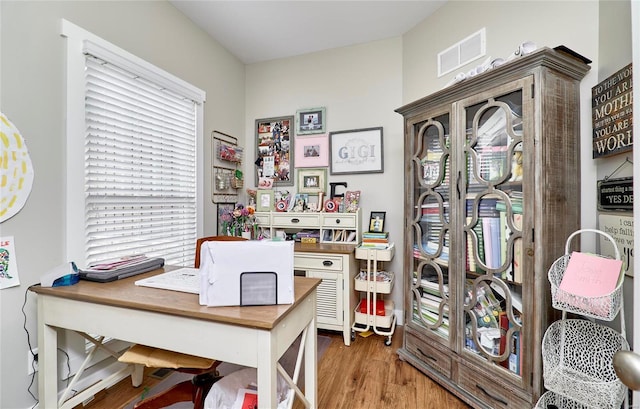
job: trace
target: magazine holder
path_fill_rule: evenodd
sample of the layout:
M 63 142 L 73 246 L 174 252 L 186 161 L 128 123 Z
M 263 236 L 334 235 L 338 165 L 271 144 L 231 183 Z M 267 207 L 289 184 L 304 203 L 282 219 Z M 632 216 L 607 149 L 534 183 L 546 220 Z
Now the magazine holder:
M 626 337 L 622 288 L 624 277 L 622 271 L 616 288 L 609 294 L 597 297 L 583 297 L 561 290 L 560 285 L 570 259 L 571 240 L 578 235 L 587 232 L 599 234 L 608 238 L 614 246 L 615 260 L 620 260 L 620 253 L 616 244 L 612 237 L 606 233 L 596 229 L 582 229 L 573 233 L 568 237 L 565 248 L 565 254 L 553 263 L 548 272 L 551 289 L 553 307 L 562 311 L 562 319 L 552 323 L 546 331 L 542 343 L 543 370 L 544 386 L 548 391 L 542 395 L 536 404 L 536 408 L 546 408 L 550 405 L 569 409 L 598 408 L 619 409 L 624 401 L 624 407 L 628 408 L 627 395 L 627 388 L 616 375 L 613 365 L 613 355 L 620 350 L 628 350 L 629 346 Z M 567 319 L 568 312 L 590 318 L 611 321 L 618 316 L 620 320 L 620 333 L 609 327 L 587 319 Z
M 593 232 L 602 235 L 611 241 L 613 245 L 616 260 L 620 260 L 620 252 L 613 238 L 608 233 L 593 229 L 583 229 L 572 233 L 567 240 L 565 248 L 565 254 L 553 263 L 548 272 L 548 278 L 551 285 L 552 304 L 555 309 L 588 317 L 608 321 L 612 321 L 619 313 L 623 303 L 623 283 L 624 274 L 621 274 L 621 278 L 616 287 L 611 293 L 602 296 L 594 297 L 586 297 L 573 294 L 560 288 L 560 286 L 571 257 L 570 245 L 573 238 L 584 232 Z

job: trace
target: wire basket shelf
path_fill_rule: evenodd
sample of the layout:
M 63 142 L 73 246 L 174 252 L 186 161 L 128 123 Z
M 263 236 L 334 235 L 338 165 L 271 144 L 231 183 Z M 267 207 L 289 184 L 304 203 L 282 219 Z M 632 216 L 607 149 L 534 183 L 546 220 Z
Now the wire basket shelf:
M 550 408 L 559 409 L 590 409 L 590 407 L 577 402 L 565 396 L 560 395 L 555 393 L 551 391 L 547 391 L 540 398 L 536 404 L 535 409 L 552 409 Z
M 236 146 L 219 142 L 218 143 L 218 159 L 229 162 L 241 163 L 243 159 L 243 148 Z
M 613 367 L 613 355 L 620 350 L 628 350 L 629 346 L 623 335 L 606 326 L 583 319 L 562 319 L 551 324 L 545 333 L 542 346 L 544 385 L 546 389 L 584 406 L 566 406 L 570 408 L 580 408 L 619 409 L 624 400 L 627 389 L 617 377 Z
M 614 240 L 610 235 L 599 230 L 587 229 L 575 231 L 567 240 L 565 250 L 565 254 L 556 260 L 551 266 L 548 272 L 548 279 L 551 285 L 551 292 L 553 308 L 571 313 L 602 320 L 611 321 L 617 316 L 622 306 L 622 301 L 623 279 L 620 279 L 615 289 L 610 293 L 602 296 L 590 297 L 576 295 L 559 288 L 568 264 L 571 258 L 570 249 L 571 240 L 580 233 L 587 232 L 593 232 L 603 235 L 609 239 L 613 245 L 616 260 L 620 260 L 620 253 Z
M 233 176 L 230 181 L 231 187 L 235 189 L 238 189 L 243 187 L 244 183 L 243 179 L 235 176 Z

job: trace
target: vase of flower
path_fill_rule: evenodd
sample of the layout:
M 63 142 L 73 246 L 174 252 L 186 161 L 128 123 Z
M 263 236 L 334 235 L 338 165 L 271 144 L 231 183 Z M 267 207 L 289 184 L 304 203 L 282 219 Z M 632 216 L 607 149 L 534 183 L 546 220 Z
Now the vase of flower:
M 257 226 L 255 222 L 255 209 L 251 206 L 245 206 L 238 202 L 233 210 L 220 216 L 225 234 L 230 236 L 245 237 L 249 239 L 253 236 Z

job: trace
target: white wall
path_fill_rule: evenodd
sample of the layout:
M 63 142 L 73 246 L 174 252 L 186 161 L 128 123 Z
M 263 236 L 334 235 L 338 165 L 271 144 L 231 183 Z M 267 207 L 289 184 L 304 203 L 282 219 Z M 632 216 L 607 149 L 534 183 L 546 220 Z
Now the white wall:
M 402 117 L 393 110 L 401 105 L 402 75 L 402 45 L 400 37 L 380 41 L 247 66 L 246 87 L 246 134 L 248 138 L 254 134 L 254 119 L 295 114 L 298 109 L 318 107 L 326 107 L 326 132 L 383 126 L 384 173 L 328 176 L 328 182 L 347 182 L 349 190 L 360 190 L 363 225 L 368 226 L 370 211 L 386 211 L 385 230 L 390 232 L 390 239 L 401 249 L 403 233 L 403 140 Z M 398 309 L 402 308 L 402 285 L 396 285 L 392 295 Z M 251 182 L 255 171 L 252 160 L 245 160 L 245 170 Z M 247 141 L 245 152 L 255 158 L 255 137 Z M 402 272 L 400 251 L 392 264 L 393 271 Z M 278 190 L 295 191 L 295 187 L 284 187 Z
M 533 41 L 539 46 L 553 47 L 563 45 L 592 60 L 591 69 L 581 83 L 581 200 L 582 228 L 597 228 L 597 182 L 613 172 L 628 156 L 631 161 L 631 153 L 596 159 L 592 159 L 592 137 L 591 88 L 632 61 L 631 12 L 630 1 L 560 1 L 556 2 L 536 1 L 503 2 L 495 1 L 472 2 L 468 1 L 456 1 L 447 3 L 428 19 L 417 26 L 403 37 L 403 75 L 404 103 L 409 102 L 440 89 L 457 73 L 466 71 L 485 59 L 479 59 L 445 76 L 437 78 L 436 54 L 485 26 L 487 35 L 487 56 L 506 58 L 522 41 Z M 632 341 L 633 304 L 633 279 L 627 278 L 625 282 L 625 317 L 627 321 L 627 336 Z M 582 247 L 592 252 L 596 250 L 596 235 L 581 236 Z M 633 168 L 626 165 L 615 177 L 631 177 Z M 614 321 L 613 326 L 619 329 L 619 323 Z
M 166 2 L 0 2 L 0 107 L 26 138 L 35 170 L 33 191 L 23 210 L 0 226 L 2 236 L 14 235 L 22 286 L 0 291 L 0 408 L 30 408 L 33 403 L 27 392 L 26 358 L 27 348 L 20 310 L 27 285 L 38 282 L 42 273 L 64 261 L 64 114 L 63 109 L 64 41 L 59 35 L 59 21 L 64 18 L 145 59 L 207 91 L 205 110 L 205 143 L 206 169 L 210 166 L 209 132 L 215 129 L 247 139 L 245 154 L 250 158 L 255 150 L 253 125 L 256 118 L 295 114 L 296 109 L 323 106 L 327 108 L 327 130 L 332 131 L 384 126 L 384 174 L 330 176 L 328 181 L 348 181 L 349 189 L 362 190 L 363 219 L 367 221 L 370 210 L 385 210 L 391 238 L 401 248 L 402 237 L 403 169 L 402 118 L 392 110 L 440 89 L 451 77 L 436 78 L 435 54 L 483 27 L 487 27 L 488 55 L 505 58 L 521 41 L 530 40 L 541 46 L 565 45 L 593 60 L 592 70 L 582 82 L 583 224 L 587 227 L 595 227 L 595 192 L 589 181 L 595 180 L 597 171 L 591 158 L 590 90 L 599 80 L 600 59 L 612 57 L 600 53 L 600 47 L 615 47 L 619 44 L 611 37 L 599 39 L 600 20 L 610 21 L 617 18 L 608 13 L 599 14 L 599 2 L 585 0 L 560 2 L 534 1 L 451 1 L 403 37 L 244 67 Z M 205 234 L 215 232 L 215 207 L 210 203 L 211 185 L 210 174 L 205 173 Z M 32 343 L 35 339 L 35 296 L 29 295 L 25 310 Z M 398 309 L 402 306 L 402 285 L 396 285 L 392 295 Z M 252 160 L 244 160 L 248 188 L 253 180 Z M 402 256 L 397 256 L 391 268 L 402 276 Z M 627 64 L 616 60 L 611 68 Z M 602 70 L 608 70 L 609 63 L 602 62 Z
M 555 47 L 562 44 L 593 60 L 592 68 L 582 83 L 582 132 L 583 180 L 594 181 L 596 169 L 591 159 L 590 89 L 598 81 L 598 3 L 589 1 L 579 2 L 491 2 L 456 1 L 447 3 L 432 16 L 418 25 L 399 40 L 377 42 L 247 66 L 247 109 L 246 136 L 252 135 L 255 118 L 295 114 L 297 108 L 327 106 L 328 131 L 333 131 L 383 125 L 385 138 L 385 174 L 330 176 L 329 181 L 347 181 L 350 189 L 363 189 L 363 219 L 367 220 L 370 210 L 387 210 L 390 238 L 402 249 L 403 152 L 402 145 L 402 118 L 391 111 L 402 105 L 441 89 L 458 71 L 437 79 L 436 54 L 483 27 L 487 28 L 487 55 L 506 58 L 522 41 L 533 41 L 539 46 Z M 595 227 L 595 188 L 583 187 L 582 206 L 584 227 Z M 398 276 L 398 283 L 402 283 L 402 257 L 400 252 L 391 266 Z M 392 296 L 398 310 L 402 305 L 402 286 L 395 286 Z M 467 70 L 484 59 L 480 59 L 460 69 Z M 253 152 L 255 145 L 248 141 L 247 152 Z M 393 86 L 402 86 L 402 96 Z
M 629 1 L 524 1 L 512 2 L 490 1 L 475 2 L 469 1 L 449 2 L 428 19 L 417 26 L 403 37 L 403 102 L 407 103 L 441 89 L 457 72 L 465 72 L 485 59 L 482 58 L 438 79 L 436 54 L 485 26 L 487 35 L 487 56 L 506 58 L 522 41 L 532 41 L 539 46 L 553 47 L 563 45 L 592 60 L 591 69 L 581 83 L 581 198 L 582 228 L 597 228 L 597 181 L 612 173 L 631 153 L 598 159 L 592 159 L 592 139 L 591 88 L 595 85 L 631 62 L 631 22 Z M 625 300 L 628 338 L 633 339 L 630 329 L 633 316 L 633 280 L 628 278 L 625 282 Z M 582 247 L 590 251 L 596 251 L 596 235 L 585 235 L 581 237 Z M 627 165 L 616 177 L 631 176 L 632 168 Z M 613 323 L 614 327 L 619 328 L 619 323 Z
M 584 183 L 595 179 L 595 167 L 591 159 L 591 107 L 590 102 L 591 88 L 598 81 L 598 2 L 588 1 L 517 1 L 512 2 L 494 1 L 453 1 L 438 9 L 435 14 L 404 36 L 403 70 L 404 102 L 409 102 L 439 90 L 459 72 L 465 72 L 482 62 L 484 57 L 438 79 L 436 54 L 486 26 L 486 42 L 487 56 L 506 58 L 524 41 L 532 41 L 539 47 L 546 46 L 552 48 L 561 44 L 592 60 L 591 69 L 581 83 L 581 103 L 582 201 L 582 227 L 595 228 L 595 190 Z M 584 243 L 591 246 L 587 239 Z
M 0 407 L 11 409 L 32 407 L 34 403 L 26 390 L 31 378 L 27 376 L 27 345 L 21 310 L 27 287 L 40 281 L 39 277 L 47 270 L 65 261 L 64 235 L 65 189 L 64 83 L 65 41 L 60 35 L 60 20 L 64 18 L 206 91 L 205 128 L 206 169 L 210 163 L 209 133 L 214 129 L 242 136 L 244 128 L 244 66 L 167 2 L 13 2 L 1 1 L 0 6 L 0 107 L 20 131 L 28 146 L 35 173 L 32 192 L 23 210 L 0 226 L 2 236 L 14 236 L 21 286 L 0 290 Z M 207 171 L 203 201 L 205 206 L 204 234 L 215 234 L 215 210 L 211 202 L 210 178 Z M 35 295 L 29 294 L 25 310 L 32 346 L 37 346 Z M 72 357 L 83 350 L 84 341 L 77 337 L 70 337 L 67 344 Z M 31 390 L 37 394 L 37 380 Z
M 450 1 L 421 23 L 403 37 L 403 101 L 407 103 L 441 89 L 458 72 L 465 72 L 485 59 L 481 58 L 461 68 L 440 78 L 437 77 L 436 55 L 450 46 L 482 28 L 486 28 L 486 37 L 487 56 L 507 58 L 523 41 L 532 41 L 539 46 L 554 47 L 560 45 L 564 45 L 594 61 L 593 68 L 597 67 L 598 49 L 598 2 L 587 1 Z M 588 75 L 593 77 L 593 71 Z
M 627 1 L 604 1 L 599 4 L 600 23 L 599 28 L 599 69 L 597 83 L 601 82 L 632 62 L 631 7 L 631 3 Z M 631 177 L 633 172 L 633 166 L 626 165 L 621 167 L 627 157 L 633 163 L 633 152 L 629 151 L 622 154 L 590 160 L 596 167 L 597 177 L 591 180 L 583 180 L 591 190 L 596 191 L 597 187 L 597 182 L 613 174 L 613 178 Z M 633 333 L 634 308 L 633 307 L 635 300 L 633 289 L 635 280 L 627 276 L 623 287 L 627 338 L 631 345 L 636 338 Z M 620 330 L 620 321 L 615 321 L 612 325 L 615 329 Z M 636 211 L 634 218 L 639 218 Z M 597 218 L 596 212 L 593 218 Z M 625 213 L 615 212 L 619 214 Z
M 634 2 L 631 4 L 632 48 L 633 72 L 633 78 L 640 78 L 640 2 Z M 633 350 L 640 351 L 640 314 L 635 316 L 633 330 L 635 343 L 631 346 Z M 640 237 L 640 224 L 638 220 L 640 212 L 636 211 L 637 207 L 634 206 L 634 237 Z M 635 300 L 640 300 L 640 280 L 634 280 L 633 286 L 634 300 L 634 305 L 637 305 Z M 640 166 L 635 165 L 633 171 L 633 176 L 635 180 L 640 180 Z M 633 110 L 633 116 L 640 119 L 640 104 L 635 104 Z M 640 164 L 640 150 L 635 149 L 633 153 L 633 161 Z M 633 126 L 634 135 L 640 135 L 640 121 L 636 121 Z M 640 254 L 640 240 L 634 241 L 634 254 Z M 640 88 L 636 87 L 633 92 L 635 102 L 640 100 Z M 640 271 L 640 257 L 635 257 L 634 271 Z M 635 391 L 633 397 L 633 402 L 640 402 L 640 391 Z M 634 183 L 635 187 L 639 186 Z

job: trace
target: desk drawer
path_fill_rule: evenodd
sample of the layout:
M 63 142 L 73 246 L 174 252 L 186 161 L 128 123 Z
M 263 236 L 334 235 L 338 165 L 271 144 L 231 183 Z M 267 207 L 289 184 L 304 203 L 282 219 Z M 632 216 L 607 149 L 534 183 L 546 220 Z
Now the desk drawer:
M 294 267 L 297 269 L 310 270 L 314 270 L 337 271 L 342 272 L 343 268 L 343 258 L 340 256 L 334 256 L 322 254 L 317 254 L 319 255 L 304 253 L 306 254 L 294 253 Z
M 281 214 L 272 214 L 272 227 L 289 228 L 310 227 L 318 229 L 319 225 L 319 214 L 303 214 L 305 213 L 291 214 L 283 213 Z
M 324 228 L 356 228 L 356 214 L 354 213 L 353 215 L 347 214 L 348 215 L 342 214 L 337 215 L 335 214 L 327 214 L 323 213 L 321 223 Z

